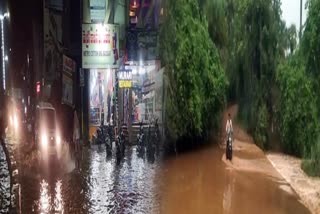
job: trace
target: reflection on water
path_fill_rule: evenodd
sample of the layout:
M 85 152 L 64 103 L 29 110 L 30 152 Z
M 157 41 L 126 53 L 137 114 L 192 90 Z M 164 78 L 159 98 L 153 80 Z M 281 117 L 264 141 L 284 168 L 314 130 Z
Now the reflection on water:
M 296 196 L 288 193 L 279 188 L 280 182 L 257 173 L 250 173 L 242 172 L 229 168 L 221 161 L 222 151 L 218 148 L 211 148 L 177 156 L 162 162 L 156 159 L 154 163 L 144 158 L 139 158 L 135 148 L 127 148 L 125 157 L 121 162 L 117 163 L 114 158 L 107 158 L 104 148 L 93 147 L 84 154 L 85 158 L 81 171 L 63 172 L 63 169 L 49 168 L 50 176 L 41 175 L 37 178 L 22 178 L 22 213 L 98 213 L 186 213 L 294 213 L 310 213 L 298 200 Z
M 90 213 L 150 213 L 154 212 L 156 201 L 155 202 L 156 187 L 154 178 L 157 171 L 157 165 L 153 164 L 149 164 L 146 160 L 138 158 L 135 149 L 128 149 L 125 158 L 122 162 L 118 163 L 114 160 L 106 161 L 103 154 L 101 156 L 101 151 L 97 150 L 97 152 L 93 151 L 92 156 L 91 172 L 90 175 L 92 181 L 92 185 L 89 197 L 92 203 L 90 209 L 89 208 Z
M 43 179 L 40 183 L 40 202 L 39 207 L 40 213 L 48 213 L 52 212 L 57 213 L 62 213 L 64 212 L 63 208 L 63 204 L 61 192 L 61 187 L 62 183 L 61 180 L 56 181 L 55 184 L 54 192 L 51 193 L 49 189 L 49 185 L 46 180 Z M 53 200 L 53 205 L 52 203 Z
M 55 193 L 56 193 L 55 198 L 54 205 L 55 211 L 57 211 L 63 213 L 64 209 L 63 211 L 63 204 L 61 192 L 62 181 L 60 180 L 56 182 Z
M 48 183 L 44 180 L 42 180 L 40 184 L 40 208 L 41 212 L 43 212 L 48 213 L 49 211 L 50 196 L 49 194 L 48 187 Z
M 232 197 L 233 191 L 234 193 L 234 188 L 235 180 L 236 176 L 233 175 L 232 170 L 227 169 L 226 172 L 226 179 L 225 188 L 223 196 L 223 205 L 224 213 L 229 214 L 227 213 L 231 213 Z

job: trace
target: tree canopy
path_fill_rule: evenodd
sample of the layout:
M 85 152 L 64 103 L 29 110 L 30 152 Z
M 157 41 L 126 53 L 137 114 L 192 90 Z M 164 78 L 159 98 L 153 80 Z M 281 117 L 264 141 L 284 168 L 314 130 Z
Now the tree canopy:
M 168 0 L 166 3 L 166 19 L 160 34 L 161 42 L 161 56 L 166 68 L 166 74 L 169 83 L 168 92 L 168 98 L 166 102 L 167 116 L 167 127 L 171 136 L 176 139 L 187 136 L 205 136 L 214 123 L 212 121 L 218 122 L 218 118 L 224 107 L 227 82 L 220 61 L 219 55 L 217 49 L 210 38 L 208 31 L 208 25 L 204 17 L 200 12 L 197 0 Z

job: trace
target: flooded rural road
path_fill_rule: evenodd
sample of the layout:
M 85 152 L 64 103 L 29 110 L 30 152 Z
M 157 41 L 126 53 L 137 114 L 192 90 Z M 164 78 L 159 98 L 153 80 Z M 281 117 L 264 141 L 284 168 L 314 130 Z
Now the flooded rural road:
M 237 146 L 234 155 L 234 162 L 230 163 L 224 160 L 223 149 L 218 146 L 212 146 L 196 151 L 164 159 L 158 157 L 154 160 L 138 157 L 135 147 L 128 148 L 124 160 L 118 164 L 113 158 L 106 158 L 105 148 L 93 147 L 85 151 L 83 163 L 81 171 L 76 171 L 71 160 L 66 167 L 48 167 L 47 171 L 35 173 L 31 170 L 24 169 L 20 175 L 22 202 L 22 213 L 288 213 L 292 214 L 297 213 L 301 214 L 310 212 L 299 200 L 288 184 L 281 178 L 267 161 L 262 153 L 257 152 L 244 143 L 237 142 Z

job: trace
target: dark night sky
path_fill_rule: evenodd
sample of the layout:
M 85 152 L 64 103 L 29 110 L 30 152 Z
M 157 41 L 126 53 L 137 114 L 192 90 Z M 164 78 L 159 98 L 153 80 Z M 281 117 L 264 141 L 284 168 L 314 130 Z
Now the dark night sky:
M 12 50 L 10 54 L 10 71 L 12 75 L 13 81 L 14 84 L 18 84 L 21 80 L 21 75 L 19 75 L 23 65 L 26 61 L 26 56 L 27 50 L 31 50 L 33 45 L 32 42 L 32 21 L 42 22 L 42 9 L 41 0 L 34 0 L 28 1 L 22 0 L 8 0 L 8 4 L 10 13 L 9 32 L 10 41 L 9 45 Z

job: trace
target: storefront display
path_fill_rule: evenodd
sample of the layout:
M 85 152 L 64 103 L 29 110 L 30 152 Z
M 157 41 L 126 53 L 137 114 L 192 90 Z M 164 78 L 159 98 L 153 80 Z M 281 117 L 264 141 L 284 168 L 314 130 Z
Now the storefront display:
M 132 123 L 138 123 L 142 121 L 147 122 L 151 122 L 155 117 L 161 120 L 162 114 L 162 98 L 163 72 L 159 73 L 158 69 L 160 69 L 156 63 L 151 63 L 144 65 L 136 65 L 126 66 L 126 69 L 132 70 L 132 110 L 131 117 Z
M 89 96 L 90 100 L 89 99 L 90 105 L 90 113 L 89 117 L 90 125 L 96 126 L 101 124 L 102 120 L 105 124 L 109 123 L 113 123 L 112 118 L 112 111 L 113 101 L 112 99 L 114 91 L 114 76 L 115 71 L 111 69 L 90 69 L 90 92 Z

